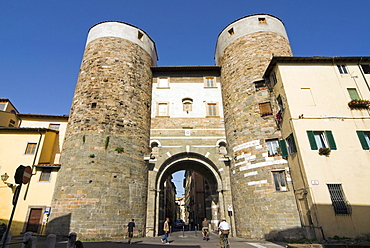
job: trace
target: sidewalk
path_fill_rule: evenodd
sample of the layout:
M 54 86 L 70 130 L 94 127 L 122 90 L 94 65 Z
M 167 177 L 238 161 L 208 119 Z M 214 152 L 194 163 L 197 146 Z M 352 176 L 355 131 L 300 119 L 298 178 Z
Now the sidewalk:
M 154 237 L 136 238 L 132 239 L 132 244 L 128 244 L 126 239 L 114 241 L 83 241 L 83 247 L 86 248 L 150 248 L 166 247 L 187 248 L 215 248 L 220 247 L 218 234 L 211 233 L 209 241 L 202 240 L 201 232 L 189 231 L 184 232 L 178 231 L 180 232 L 173 232 L 169 237 L 170 244 L 162 244 L 161 241 L 162 236 L 158 237 Z M 239 238 L 229 237 L 230 247 L 235 248 L 284 248 L 286 244 L 277 244 L 265 241 L 253 241 Z M 67 241 L 57 242 L 55 248 L 66 248 L 67 244 Z M 37 248 L 44 248 L 44 239 L 40 238 L 39 239 L 37 244 Z M 18 244 L 16 245 L 11 245 L 10 248 L 18 248 L 22 246 Z

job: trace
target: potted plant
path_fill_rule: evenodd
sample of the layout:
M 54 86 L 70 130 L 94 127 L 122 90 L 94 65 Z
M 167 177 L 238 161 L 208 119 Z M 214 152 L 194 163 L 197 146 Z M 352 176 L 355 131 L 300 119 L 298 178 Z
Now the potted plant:
M 331 150 L 330 148 L 319 148 L 319 155 L 323 155 L 328 156 L 330 154 Z
M 360 109 L 363 108 L 368 108 L 370 104 L 370 101 L 369 100 L 361 99 L 355 99 L 351 100 L 348 104 L 348 105 L 351 109 L 360 108 Z

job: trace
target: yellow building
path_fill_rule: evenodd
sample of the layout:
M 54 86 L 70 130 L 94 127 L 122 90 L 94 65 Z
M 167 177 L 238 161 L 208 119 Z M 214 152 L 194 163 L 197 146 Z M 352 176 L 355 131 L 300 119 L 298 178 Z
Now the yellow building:
M 68 116 L 23 114 L 19 114 L 18 112 L 8 99 L 0 99 L 0 141 L 2 145 L 0 151 L 0 175 L 2 175 L 2 182 L 0 182 L 0 193 L 1 197 L 0 206 L 0 222 L 8 223 L 13 208 L 12 201 L 16 185 L 14 177 L 16 169 L 21 165 L 32 167 L 32 176 L 29 184 L 22 185 L 18 202 L 16 206 L 11 229 L 13 235 L 17 235 L 22 232 L 31 231 L 37 233 L 43 233 L 47 219 L 50 210 L 51 200 L 58 171 L 60 167 L 59 158 L 68 119 Z
M 279 107 L 276 111 L 276 120 L 281 129 L 283 138 L 280 142 L 281 151 L 288 161 L 301 221 L 307 235 L 313 238 L 344 237 L 360 237 L 370 233 L 370 155 L 369 151 L 370 143 L 370 114 L 369 110 L 370 88 L 370 57 L 274 57 L 265 73 L 265 78 Z

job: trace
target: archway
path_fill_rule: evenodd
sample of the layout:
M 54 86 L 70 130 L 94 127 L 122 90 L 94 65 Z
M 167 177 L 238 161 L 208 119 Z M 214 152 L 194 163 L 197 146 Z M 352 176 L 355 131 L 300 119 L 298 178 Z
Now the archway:
M 218 168 L 211 160 L 201 154 L 189 152 L 183 152 L 170 157 L 162 163 L 158 170 L 153 169 L 152 174 L 150 171 L 149 180 L 148 200 L 147 223 L 147 236 L 155 236 L 161 234 L 163 223 L 166 218 L 164 208 L 164 183 L 169 176 L 178 171 L 183 170 L 196 172 L 202 175 L 206 181 L 207 189 L 207 195 L 205 195 L 205 207 L 198 218 L 202 218 L 207 217 L 207 219 L 211 220 L 211 229 L 216 228 L 217 223 L 220 218 L 225 216 L 224 195 L 226 194 L 230 194 L 230 190 L 225 190 L 225 186 L 224 181 Z M 195 218 L 196 223 L 200 221 Z

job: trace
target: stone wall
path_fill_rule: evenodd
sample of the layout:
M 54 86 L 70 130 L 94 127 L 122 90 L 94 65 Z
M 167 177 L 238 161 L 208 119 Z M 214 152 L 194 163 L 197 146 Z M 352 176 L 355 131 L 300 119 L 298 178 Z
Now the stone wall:
M 222 67 L 221 73 L 226 133 L 230 154 L 233 159 L 232 164 L 231 182 L 236 226 L 238 236 L 256 239 L 271 239 L 281 230 L 295 229 L 300 223 L 292 188 L 289 179 L 289 172 L 287 162 L 279 156 L 268 157 L 265 139 L 279 138 L 280 134 L 273 115 L 261 117 L 259 103 L 270 102 L 275 113 L 277 109 L 267 89 L 256 90 L 254 82 L 262 79 L 263 74 L 273 55 L 278 56 L 292 56 L 288 40 L 282 36 L 272 32 L 265 31 L 252 33 L 241 37 L 227 46 L 221 55 L 219 63 Z M 288 191 L 276 191 L 271 171 L 281 170 L 286 172 L 288 183 Z
M 71 232 L 76 232 L 80 238 L 121 238 L 125 231 L 125 227 L 131 218 L 135 218 L 138 232 L 142 236 L 145 229 L 146 199 L 147 189 L 147 166 L 144 160 L 144 155 L 148 153 L 149 147 L 151 88 L 152 74 L 150 68 L 153 59 L 140 46 L 124 39 L 115 37 L 102 37 L 89 42 L 85 51 L 75 92 L 61 160 L 62 167 L 59 173 L 53 198 L 51 216 L 48 226 L 48 233 L 67 234 Z

